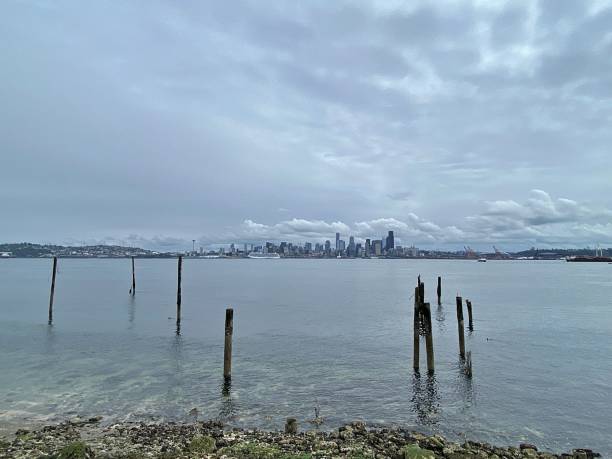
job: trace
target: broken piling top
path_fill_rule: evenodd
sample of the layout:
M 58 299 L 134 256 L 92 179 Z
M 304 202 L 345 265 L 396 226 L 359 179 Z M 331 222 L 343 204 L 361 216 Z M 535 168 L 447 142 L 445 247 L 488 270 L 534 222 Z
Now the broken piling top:
M 291 418 L 287 418 L 285 425 L 285 433 L 290 434 L 297 434 L 298 432 L 298 426 L 297 419 L 295 418 L 289 417 Z

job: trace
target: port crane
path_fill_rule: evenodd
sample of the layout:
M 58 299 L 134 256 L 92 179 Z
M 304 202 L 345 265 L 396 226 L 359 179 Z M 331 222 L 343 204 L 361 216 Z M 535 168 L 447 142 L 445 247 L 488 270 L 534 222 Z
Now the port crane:
M 495 252 L 496 257 L 499 258 L 509 258 L 511 257 L 509 253 L 500 250 L 494 245 L 493 244 L 493 248 Z

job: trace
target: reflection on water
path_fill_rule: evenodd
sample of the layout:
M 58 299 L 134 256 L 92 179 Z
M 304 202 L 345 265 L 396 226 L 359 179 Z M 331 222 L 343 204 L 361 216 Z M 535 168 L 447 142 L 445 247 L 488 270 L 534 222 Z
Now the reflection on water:
M 130 295 L 129 297 L 128 314 L 128 320 L 129 324 L 128 329 L 131 330 L 134 328 L 135 315 L 136 305 L 136 300 L 134 295 Z
M 53 324 L 49 323 L 46 327 L 45 334 L 45 344 L 44 353 L 50 355 L 55 354 L 56 343 L 57 339 L 56 332 L 55 332 Z
M 231 389 L 232 387 L 231 378 L 224 378 L 221 386 L 221 390 L 222 398 L 220 408 L 218 415 L 218 420 L 225 422 L 233 421 L 237 416 L 239 409 L 238 404 L 234 400 L 232 396 Z
M 183 337 L 178 333 L 171 339 L 170 354 L 170 360 L 174 363 L 175 367 L 175 372 L 177 375 L 181 372 L 183 357 Z
M 446 330 L 446 322 L 445 324 L 446 315 L 445 308 L 444 310 L 443 306 L 439 305 L 436 309 L 435 314 L 435 319 L 438 324 L 438 330 L 441 334 L 442 333 Z
M 428 374 L 423 376 L 417 371 L 415 371 L 412 380 L 412 397 L 411 399 L 413 410 L 416 414 L 418 424 L 430 426 L 435 425 L 439 422 L 440 400 L 437 390 L 435 375 Z

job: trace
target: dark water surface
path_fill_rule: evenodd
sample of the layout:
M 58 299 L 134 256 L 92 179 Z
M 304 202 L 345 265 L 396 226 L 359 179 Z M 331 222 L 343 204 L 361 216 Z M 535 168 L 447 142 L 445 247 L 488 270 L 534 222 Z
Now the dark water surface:
M 187 420 L 187 412 L 197 406 L 203 418 L 221 418 L 236 426 L 280 428 L 287 416 L 298 416 L 304 429 L 319 405 L 327 429 L 355 419 L 440 432 L 456 439 L 465 437 L 501 444 L 529 441 L 555 451 L 587 446 L 612 457 L 612 265 L 601 263 L 387 260 L 184 260 L 182 329 L 176 336 L 176 260 L 137 260 L 137 294 L 133 299 L 128 293 L 131 279 L 130 260 L 59 259 L 53 326 L 46 325 L 51 266 L 51 260 L 0 259 L 0 432 L 8 432 L 17 426 L 61 420 L 74 415 L 103 415 L 109 420 Z M 435 377 L 415 376 L 412 369 L 412 293 L 420 272 L 434 319 Z M 457 292 L 474 303 L 475 331 L 466 335 L 466 345 L 473 355 L 474 379 L 464 378 L 458 356 L 455 298 Z M 224 310 L 234 307 L 234 346 L 233 379 L 230 395 L 222 395 Z M 435 306 L 435 280 L 443 275 L 443 306 Z

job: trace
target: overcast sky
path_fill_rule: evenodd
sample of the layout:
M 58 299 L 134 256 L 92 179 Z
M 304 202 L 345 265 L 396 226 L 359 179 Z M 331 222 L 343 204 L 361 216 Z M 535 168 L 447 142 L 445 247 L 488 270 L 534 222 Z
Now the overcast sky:
M 320 1 L 4 1 L 0 7 L 0 242 L 121 243 L 161 249 L 190 248 L 192 239 L 203 245 L 234 242 L 333 240 L 335 231 L 360 237 L 379 237 L 392 228 L 400 244 L 427 247 L 501 247 L 612 245 L 612 2 L 606 1 Z

